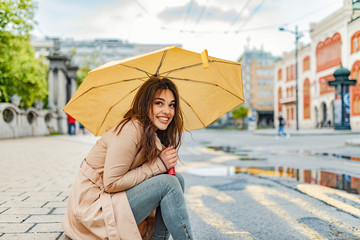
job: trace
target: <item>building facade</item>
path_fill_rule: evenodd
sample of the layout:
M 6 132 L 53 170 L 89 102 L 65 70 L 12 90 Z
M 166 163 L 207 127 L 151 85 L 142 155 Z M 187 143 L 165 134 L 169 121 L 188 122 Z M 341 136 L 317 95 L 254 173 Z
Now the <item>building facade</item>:
M 131 43 L 117 39 L 104 39 L 82 40 L 52 38 L 51 38 L 47 38 L 40 40 L 34 39 L 30 42 L 35 49 L 35 53 L 37 57 L 41 55 L 46 57 L 50 55 L 55 51 L 59 51 L 61 55 L 65 55 L 71 59 L 73 65 L 81 67 L 85 65 L 94 68 L 111 61 L 123 59 L 151 52 L 169 46 L 165 44 L 141 44 Z M 175 46 L 181 47 L 181 45 L 177 44 Z
M 258 126 L 263 127 L 273 127 L 274 101 L 274 65 L 277 58 L 262 49 L 250 49 L 246 47 L 240 61 L 243 68 L 243 76 L 244 94 L 246 102 L 245 106 L 256 112 L 256 121 Z
M 353 1 L 349 0 L 344 0 L 343 7 L 326 18 L 319 22 L 310 25 L 311 33 L 311 43 L 305 46 L 300 44 L 298 51 L 297 66 L 298 100 L 298 123 L 300 129 L 309 129 L 319 127 L 332 127 L 334 123 L 334 100 L 335 96 L 334 87 L 329 87 L 328 82 L 334 80 L 333 74 L 341 65 L 351 71 L 351 77 L 359 79 L 360 75 L 360 50 L 359 46 L 360 34 L 360 25 L 359 10 L 355 9 Z M 275 63 L 274 94 L 275 116 L 276 120 L 281 113 L 284 116 L 289 128 L 296 128 L 296 66 L 295 51 L 283 54 L 280 60 Z M 350 96 L 349 100 L 350 108 L 350 122 L 352 129 L 360 129 L 360 84 L 358 80 L 356 86 L 350 86 Z

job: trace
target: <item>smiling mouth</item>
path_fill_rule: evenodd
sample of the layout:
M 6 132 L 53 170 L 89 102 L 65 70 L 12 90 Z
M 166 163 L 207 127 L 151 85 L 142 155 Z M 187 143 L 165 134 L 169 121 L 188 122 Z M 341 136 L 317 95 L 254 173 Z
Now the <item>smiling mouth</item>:
M 169 118 L 165 117 L 157 117 L 158 120 L 163 123 L 167 123 L 169 120 Z

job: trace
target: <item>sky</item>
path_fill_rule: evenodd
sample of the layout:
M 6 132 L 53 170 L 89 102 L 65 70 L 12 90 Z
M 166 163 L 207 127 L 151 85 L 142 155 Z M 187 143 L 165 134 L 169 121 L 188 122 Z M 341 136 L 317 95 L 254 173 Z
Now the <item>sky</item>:
M 233 61 L 237 61 L 243 52 L 245 47 L 261 49 L 278 56 L 295 48 L 295 35 L 288 32 L 284 32 L 277 30 L 281 27 L 294 31 L 296 24 L 304 36 L 299 41 L 305 44 L 310 42 L 309 33 L 310 23 L 317 23 L 342 7 L 344 0 L 101 0 L 35 0 L 38 6 L 35 15 L 36 25 L 32 33 L 36 38 L 52 37 L 71 38 L 77 40 L 106 38 L 119 39 L 132 43 L 141 43 L 164 44 L 170 45 L 181 44 L 183 48 L 197 52 L 207 49 L 210 56 Z

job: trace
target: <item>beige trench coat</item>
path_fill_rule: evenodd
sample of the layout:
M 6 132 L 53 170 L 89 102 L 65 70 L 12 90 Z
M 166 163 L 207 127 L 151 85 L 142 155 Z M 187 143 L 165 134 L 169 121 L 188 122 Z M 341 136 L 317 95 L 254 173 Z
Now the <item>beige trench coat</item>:
M 151 162 L 147 161 L 143 162 L 141 154 L 137 154 L 142 130 L 139 122 L 135 121 L 130 121 L 123 128 L 121 132 L 117 135 L 118 131 L 114 133 L 115 127 L 106 132 L 96 143 L 82 163 L 81 167 L 74 184 L 68 202 L 67 212 L 62 224 L 66 235 L 72 239 L 86 240 L 99 239 L 127 239 L 131 240 L 142 239 L 130 207 L 125 191 L 126 190 L 153 176 L 166 172 L 166 168 L 159 158 Z M 162 147 L 160 140 L 156 136 L 156 146 L 161 151 Z M 146 238 L 151 237 L 147 232 Z M 147 228 L 152 233 L 153 229 Z

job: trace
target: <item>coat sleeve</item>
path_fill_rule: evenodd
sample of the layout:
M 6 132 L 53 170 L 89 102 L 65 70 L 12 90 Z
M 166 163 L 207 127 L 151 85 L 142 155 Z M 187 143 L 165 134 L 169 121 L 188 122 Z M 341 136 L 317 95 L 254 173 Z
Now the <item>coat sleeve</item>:
M 115 192 L 124 191 L 130 188 L 155 175 L 166 172 L 166 168 L 159 158 L 157 158 L 151 162 L 146 161 L 140 166 L 134 169 L 130 170 L 130 168 L 134 160 L 138 148 L 137 145 L 139 141 L 139 128 L 130 122 L 124 126 L 122 130 L 118 135 L 114 134 L 109 138 L 105 162 L 103 179 L 105 191 L 110 193 Z

